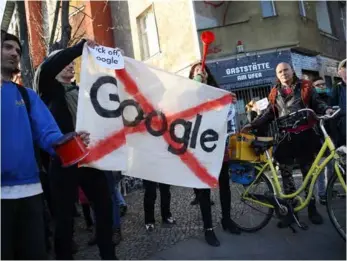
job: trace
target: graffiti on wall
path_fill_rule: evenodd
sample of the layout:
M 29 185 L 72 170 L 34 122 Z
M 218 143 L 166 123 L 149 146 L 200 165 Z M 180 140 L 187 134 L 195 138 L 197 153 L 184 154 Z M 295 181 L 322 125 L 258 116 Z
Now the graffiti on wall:
M 217 46 L 212 46 L 209 48 L 208 49 L 207 54 L 214 54 L 219 53 L 223 50 L 222 49 L 221 45 L 215 45 Z

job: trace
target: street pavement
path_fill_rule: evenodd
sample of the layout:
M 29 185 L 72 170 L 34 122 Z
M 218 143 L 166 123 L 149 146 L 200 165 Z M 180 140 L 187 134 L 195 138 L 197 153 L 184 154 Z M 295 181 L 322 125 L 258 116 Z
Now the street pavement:
M 128 211 L 122 222 L 123 241 L 117 246 L 116 251 L 119 259 L 149 259 L 153 260 L 172 259 L 176 260 L 187 259 L 246 259 L 250 260 L 271 259 L 313 259 L 346 260 L 346 245 L 334 229 L 326 213 L 325 207 L 319 205 L 319 210 L 324 215 L 325 224 L 318 226 L 310 224 L 307 217 L 307 210 L 303 210 L 300 216 L 301 220 L 309 225 L 309 230 L 303 231 L 298 229 L 298 233 L 294 234 L 288 229 L 277 229 L 276 224 L 277 220 L 273 220 L 263 229 L 255 233 L 244 233 L 240 236 L 232 235 L 222 231 L 220 223 L 221 214 L 218 190 L 212 190 L 212 198 L 216 204 L 212 208 L 214 225 L 217 236 L 221 243 L 220 247 L 211 247 L 205 243 L 203 235 L 201 215 L 199 206 L 190 206 L 193 195 L 193 190 L 187 188 L 171 187 L 172 196 L 171 211 L 177 222 L 176 226 L 162 227 L 160 215 L 160 194 L 158 189 L 156 208 L 156 229 L 150 233 L 146 232 L 144 225 L 143 200 L 143 191 L 139 190 L 131 193 L 125 198 L 128 204 Z M 84 229 L 83 218 L 76 218 L 75 239 L 79 246 L 79 250 L 75 257 L 77 259 L 99 259 L 97 246 L 88 247 L 87 242 L 92 234 Z M 237 203 L 232 203 L 235 210 Z

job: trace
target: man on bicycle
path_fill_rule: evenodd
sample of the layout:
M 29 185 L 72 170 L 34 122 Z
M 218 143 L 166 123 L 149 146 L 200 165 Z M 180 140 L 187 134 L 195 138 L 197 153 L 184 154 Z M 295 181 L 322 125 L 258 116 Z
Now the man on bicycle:
M 273 121 L 277 123 L 280 135 L 278 144 L 274 154 L 275 159 L 279 162 L 283 183 L 284 190 L 286 194 L 294 193 L 296 189 L 292 173 L 294 161 L 299 163 L 304 178 L 313 162 L 320 145 L 319 138 L 313 128 L 316 122 L 305 113 L 301 114 L 295 119 L 285 117 L 291 113 L 307 107 L 312 109 L 319 114 L 332 114 L 333 111 L 327 104 L 320 100 L 310 81 L 302 80 L 298 79 L 290 65 L 286 63 L 279 63 L 276 68 L 277 83 L 272 89 L 269 96 L 269 106 L 262 115 L 249 124 L 246 128 L 258 128 Z M 310 221 L 314 224 L 323 224 L 323 219 L 317 210 L 314 195 L 308 205 L 308 214 Z M 278 227 L 285 227 L 290 225 L 279 222 Z M 308 187 L 305 192 L 308 193 Z

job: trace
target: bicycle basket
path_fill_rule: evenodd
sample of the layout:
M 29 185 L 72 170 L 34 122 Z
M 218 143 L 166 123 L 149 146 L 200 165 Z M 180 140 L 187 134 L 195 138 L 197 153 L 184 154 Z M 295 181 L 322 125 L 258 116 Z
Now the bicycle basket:
M 229 164 L 229 171 L 230 183 L 236 183 L 244 185 L 248 185 L 252 183 L 254 181 L 255 177 L 255 169 L 251 163 L 241 162 L 233 162 Z
M 266 160 L 266 156 L 264 155 L 257 156 L 251 144 L 257 138 L 253 135 L 242 133 L 237 133 L 237 134 L 230 136 L 229 141 L 228 147 L 229 157 L 232 160 L 240 161 L 259 162 L 265 162 Z M 271 155 L 272 150 L 271 148 L 270 153 Z

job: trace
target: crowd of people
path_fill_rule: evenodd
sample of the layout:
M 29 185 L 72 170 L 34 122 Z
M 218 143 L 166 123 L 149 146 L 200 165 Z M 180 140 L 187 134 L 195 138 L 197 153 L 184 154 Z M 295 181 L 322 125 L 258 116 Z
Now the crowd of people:
M 81 55 L 84 44 L 92 47 L 96 45 L 95 41 L 85 39 L 73 46 L 62 50 L 53 51 L 36 70 L 33 85 L 25 88 L 13 82 L 13 78 L 19 71 L 19 62 L 22 54 L 21 43 L 17 37 L 2 30 L 1 35 L 1 222 L 1 259 L 47 259 L 49 236 L 48 215 L 53 219 L 54 254 L 57 259 L 72 259 L 77 247 L 73 239 L 76 202 L 80 202 L 86 224 L 86 229 L 94 231 L 93 236 L 88 243 L 98 245 L 100 257 L 107 260 L 117 259 L 115 248 L 122 239 L 120 216 L 125 214 L 127 207 L 119 188 L 121 172 L 103 171 L 87 167 L 79 168 L 75 165 L 65 168 L 53 149 L 55 143 L 67 134 L 75 131 L 78 100 L 78 87 L 74 81 L 74 60 Z M 346 59 L 338 65 L 338 73 L 343 80 L 329 93 L 323 78 L 317 78 L 313 82 L 299 79 L 290 64 L 281 63 L 276 67 L 277 82 L 269 94 L 269 105 L 266 110 L 252 115 L 244 130 L 260 130 L 278 118 L 305 107 L 311 108 L 319 114 L 333 114 L 332 106 L 337 105 L 342 109 L 334 124 L 339 127 L 329 129 L 336 146 L 346 145 Z M 285 192 L 290 193 L 296 190 L 292 174 L 293 160 L 299 162 L 301 171 L 305 175 L 317 152 L 321 139 L 313 121 L 303 119 L 299 127 L 290 131 L 276 147 L 274 157 L 279 164 Z M 155 228 L 154 209 L 158 186 L 160 191 L 160 206 L 162 222 L 173 227 L 177 223 L 170 209 L 171 200 L 170 185 L 143 180 L 144 190 L 144 226 L 149 233 Z M 221 222 L 223 229 L 232 234 L 240 234 L 242 230 L 229 218 L 232 212 L 229 180 L 228 154 L 226 150 L 219 178 L 219 191 L 222 214 Z M 210 189 L 194 189 L 195 197 L 191 204 L 200 206 L 206 243 L 217 248 L 220 244 L 213 230 L 211 209 L 213 205 Z M 192 65 L 189 75 L 189 79 L 220 88 L 208 68 L 203 69 L 200 61 Z M 323 219 L 316 207 L 316 199 L 312 197 L 308 209 L 309 218 L 313 224 L 323 224 Z M 325 183 L 324 174 L 319 182 L 319 201 L 325 203 Z M 87 146 L 89 142 L 89 134 L 85 132 L 77 133 Z M 232 92 L 233 104 L 238 100 Z M 289 224 L 279 223 L 278 227 L 285 227 Z M 330 165 L 328 175 L 333 171 Z

